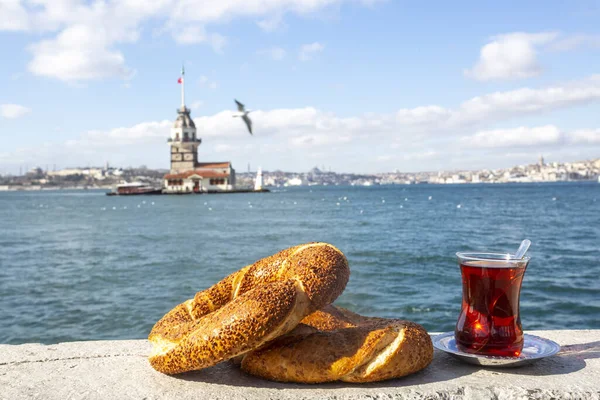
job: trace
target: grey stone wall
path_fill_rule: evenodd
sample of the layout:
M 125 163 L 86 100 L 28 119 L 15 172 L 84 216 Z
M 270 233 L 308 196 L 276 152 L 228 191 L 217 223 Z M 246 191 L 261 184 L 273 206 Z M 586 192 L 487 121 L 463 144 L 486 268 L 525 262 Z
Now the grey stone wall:
M 530 333 L 554 340 L 562 346 L 561 353 L 527 366 L 509 369 L 487 369 L 462 363 L 444 353 L 436 351 L 433 363 L 425 370 L 405 378 L 372 384 L 356 384 L 338 383 L 310 385 L 276 383 L 248 376 L 228 362 L 205 370 L 174 376 L 167 376 L 154 371 L 146 361 L 151 347 L 146 340 L 79 342 L 64 343 L 53 345 L 30 344 L 18 345 L 0 345 L 0 399 L 228 399 L 450 399 L 547 399 L 554 398 L 577 399 L 600 399 L 600 330 L 575 330 L 571 331 L 539 331 Z

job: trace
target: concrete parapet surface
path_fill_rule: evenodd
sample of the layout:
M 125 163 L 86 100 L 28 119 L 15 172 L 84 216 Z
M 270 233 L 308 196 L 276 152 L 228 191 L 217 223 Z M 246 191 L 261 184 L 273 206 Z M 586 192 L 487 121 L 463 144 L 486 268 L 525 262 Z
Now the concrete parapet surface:
M 147 340 L 134 340 L 71 342 L 52 345 L 33 344 L 13 345 L 0 345 L 0 399 L 181 399 L 415 399 L 419 398 L 438 399 L 543 399 L 556 398 L 579 399 L 600 399 L 600 330 L 565 330 L 561 331 L 534 331 L 529 333 L 556 341 L 562 346 L 561 353 L 518 368 L 484 368 L 464 363 L 436 349 L 433 363 L 422 372 L 399 379 L 369 384 L 332 383 L 312 385 L 275 383 L 249 376 L 230 363 L 224 363 L 208 369 L 175 376 L 164 375 L 152 369 L 146 359 L 151 347 Z

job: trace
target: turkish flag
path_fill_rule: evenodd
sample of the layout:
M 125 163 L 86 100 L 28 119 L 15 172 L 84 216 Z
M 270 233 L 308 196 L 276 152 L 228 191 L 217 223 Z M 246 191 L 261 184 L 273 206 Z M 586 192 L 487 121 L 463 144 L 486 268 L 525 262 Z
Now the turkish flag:
M 183 82 L 183 78 L 181 77 L 179 77 L 177 82 L 178 84 L 182 84 Z

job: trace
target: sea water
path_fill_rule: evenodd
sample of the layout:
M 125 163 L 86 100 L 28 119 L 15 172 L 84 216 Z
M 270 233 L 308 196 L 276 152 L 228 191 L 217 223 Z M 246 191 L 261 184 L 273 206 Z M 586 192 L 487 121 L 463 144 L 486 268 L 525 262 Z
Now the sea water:
M 524 330 L 600 328 L 600 184 L 594 183 L 487 185 L 410 185 L 358 187 L 325 186 L 274 189 L 272 193 L 207 195 L 108 197 L 101 191 L 0 192 L 0 343 L 55 342 L 83 340 L 145 338 L 154 323 L 173 307 L 244 266 L 287 247 L 311 241 L 331 242 L 346 254 L 351 268 L 350 282 L 336 304 L 365 315 L 409 319 L 424 325 L 430 331 L 453 331 L 461 306 L 461 275 L 454 255 L 458 251 L 515 251 L 523 238 L 531 238 L 530 262 L 521 291 L 521 319 Z

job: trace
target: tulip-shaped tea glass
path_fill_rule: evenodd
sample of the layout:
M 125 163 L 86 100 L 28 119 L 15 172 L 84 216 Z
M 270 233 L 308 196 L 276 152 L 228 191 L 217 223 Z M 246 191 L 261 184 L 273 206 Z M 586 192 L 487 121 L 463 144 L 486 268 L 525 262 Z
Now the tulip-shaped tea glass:
M 517 260 L 508 254 L 494 253 L 467 253 L 459 252 L 457 255 L 461 270 L 463 291 L 461 312 L 455 330 L 455 338 L 458 349 L 464 352 L 489 356 L 512 357 L 518 357 L 522 352 L 524 339 L 519 312 L 519 302 L 522 280 L 530 258 L 526 257 Z

